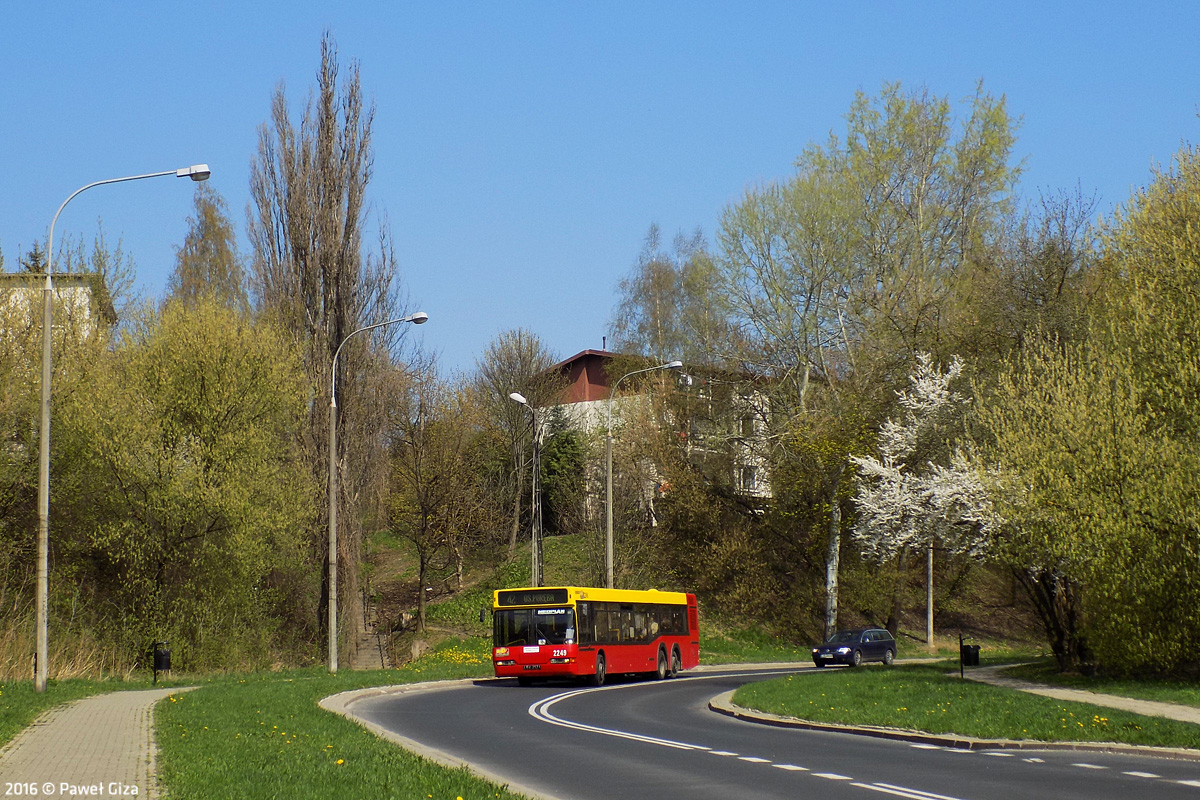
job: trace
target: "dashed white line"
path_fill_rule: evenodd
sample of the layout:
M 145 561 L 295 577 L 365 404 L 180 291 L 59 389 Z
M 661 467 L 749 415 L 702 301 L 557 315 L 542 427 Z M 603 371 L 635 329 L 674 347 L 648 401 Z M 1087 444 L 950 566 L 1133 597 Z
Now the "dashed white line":
M 854 780 L 850 777 L 834 773 L 813 773 L 814 776 L 831 780 Z
M 727 757 L 734 757 L 739 754 L 733 752 L 727 751 L 715 751 L 708 751 L 713 755 Z
M 751 763 L 772 763 L 767 759 L 758 757 L 746 756 L 739 756 L 739 760 Z
M 910 745 L 912 747 L 916 749 L 933 750 L 943 749 L 941 746 L 932 744 L 924 743 L 915 743 Z
M 1025 762 L 1038 764 L 1045 763 L 1043 759 L 1035 757 L 1030 757 L 1032 758 L 1027 758 L 1023 759 Z
M 1125 771 L 1123 774 L 1134 777 L 1153 779 L 1157 779 L 1161 777 L 1160 775 L 1152 773 L 1133 771 Z
M 1008 752 L 1003 752 L 992 751 L 983 753 L 983 755 L 993 757 L 1010 758 L 1015 757 L 1015 754 Z
M 788 771 L 809 771 L 808 768 L 789 764 L 774 764 L 773 766 L 780 769 Z
M 1087 763 L 1075 763 L 1070 766 L 1093 770 L 1105 770 L 1109 768 L 1106 766 Z
M 1193 787 L 1200 788 L 1200 780 L 1179 780 L 1181 781 L 1176 781 L 1176 783 L 1187 786 Z

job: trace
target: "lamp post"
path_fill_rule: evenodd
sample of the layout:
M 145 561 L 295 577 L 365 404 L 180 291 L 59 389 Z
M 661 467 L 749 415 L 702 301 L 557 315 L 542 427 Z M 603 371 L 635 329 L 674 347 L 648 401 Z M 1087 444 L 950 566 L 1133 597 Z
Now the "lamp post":
M 541 522 L 542 524 L 540 488 L 539 439 L 536 412 L 523 394 L 514 392 L 509 394 L 509 398 L 529 409 L 532 421 L 533 446 L 531 492 L 531 586 L 542 586 Z
M 212 172 L 205 163 L 178 169 L 95 181 L 77 189 L 64 200 L 53 216 L 47 242 L 47 262 L 44 292 L 41 392 L 41 408 L 39 440 L 38 522 L 37 553 L 35 691 L 40 693 L 46 690 L 48 671 L 48 551 L 50 412 L 51 404 L 52 324 L 53 318 L 52 299 L 53 233 L 58 217 L 69 202 L 82 192 L 100 185 L 173 175 L 177 177 L 188 177 L 197 182 L 207 180 Z
M 612 403 L 617 389 L 622 381 L 634 375 L 659 370 L 679 370 L 684 365 L 678 359 L 666 363 L 626 373 L 613 384 L 607 406 L 606 443 L 606 550 L 607 588 L 614 588 L 613 508 L 612 487 Z
M 424 324 L 428 319 L 428 315 L 422 311 L 410 315 L 365 326 L 352 331 L 343 338 L 336 349 L 331 363 L 330 400 L 328 420 L 329 435 L 328 498 L 328 560 L 329 564 L 327 601 L 328 611 L 328 671 L 336 674 L 338 666 L 337 647 L 338 643 L 337 628 L 337 474 L 336 391 L 337 363 L 342 347 L 356 334 L 398 323 Z

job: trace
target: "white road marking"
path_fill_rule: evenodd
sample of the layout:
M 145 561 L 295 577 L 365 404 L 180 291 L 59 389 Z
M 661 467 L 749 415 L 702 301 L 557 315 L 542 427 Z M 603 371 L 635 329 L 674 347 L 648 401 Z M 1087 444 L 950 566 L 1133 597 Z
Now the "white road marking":
M 733 752 L 727 751 L 708 751 L 713 755 L 728 757 L 738 756 L 738 754 Z
M 744 756 L 740 756 L 739 759 L 740 760 L 751 763 L 765 763 L 767 764 L 772 763 L 767 759 L 756 757 Z
M 1200 780 L 1179 780 L 1181 781 L 1176 781 L 1176 783 L 1187 786 L 1193 787 L 1200 788 Z
M 549 711 L 550 707 L 562 700 L 570 698 L 587 691 L 604 691 L 604 689 L 585 689 L 567 692 L 552 696 L 530 706 L 527 712 L 535 718 L 551 724 L 572 729 L 592 732 L 640 742 L 654 744 L 675 749 L 705 751 L 712 751 L 709 747 L 650 736 L 641 735 L 568 721 L 555 716 Z
M 910 745 L 912 747 L 916 749 L 932 750 L 936 750 L 943 749 L 941 745 L 937 745 L 925 743 L 915 743 Z
M 1008 758 L 1015 757 L 1015 754 L 1008 752 L 990 751 L 982 754 L 993 757 L 999 757 Z
M 1129 776 L 1151 779 L 1157 779 L 1161 777 L 1160 775 L 1151 773 L 1135 771 L 1126 771 L 1122 773 Z
M 1044 759 L 1033 757 L 1029 758 L 1022 759 L 1028 763 L 1034 763 L 1036 764 L 1045 763 Z
M 938 794 L 882 783 L 869 784 L 853 783 L 854 786 L 892 795 L 909 798 L 913 800 L 958 800 L 960 799 Z
M 1072 766 L 1094 770 L 1105 770 L 1109 768 L 1107 766 L 1091 764 L 1087 763 L 1075 763 L 1070 766 Z
M 809 771 L 808 768 L 803 767 L 789 764 L 774 764 L 773 766 L 780 769 L 790 771 Z
M 850 777 L 834 773 L 813 773 L 814 777 L 819 777 L 831 780 L 854 780 Z

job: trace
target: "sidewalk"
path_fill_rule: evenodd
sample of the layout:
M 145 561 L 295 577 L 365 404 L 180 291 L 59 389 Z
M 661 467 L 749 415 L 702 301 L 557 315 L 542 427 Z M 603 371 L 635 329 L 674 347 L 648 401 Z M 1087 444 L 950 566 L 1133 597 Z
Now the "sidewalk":
M 971 680 L 1060 700 L 1080 702 L 1151 716 L 1163 717 L 1179 721 L 1200 724 L 1200 708 L 1186 705 L 1138 699 L 1089 691 L 1032 683 L 1002 675 L 1001 671 L 1014 665 L 995 666 L 971 668 L 964 671 L 964 677 Z
M 186 688 L 118 691 L 82 699 L 48 710 L 0 751 L 0 783 L 36 784 L 38 797 L 78 794 L 117 795 L 158 796 L 154 778 L 155 748 L 153 736 L 152 708 L 157 701 Z M 97 787 L 81 791 L 75 787 Z

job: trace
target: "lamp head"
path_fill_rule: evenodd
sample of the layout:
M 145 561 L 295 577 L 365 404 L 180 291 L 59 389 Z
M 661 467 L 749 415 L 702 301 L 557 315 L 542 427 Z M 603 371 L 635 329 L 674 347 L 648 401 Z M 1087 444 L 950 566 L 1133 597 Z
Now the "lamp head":
M 675 370 L 681 369 L 683 365 L 682 361 L 678 360 L 673 360 L 664 365 L 666 369 Z
M 211 171 L 207 164 L 198 164 L 176 170 L 176 177 L 190 177 L 193 181 L 198 182 L 206 181 L 211 176 Z
M 428 321 L 429 317 L 427 313 L 423 312 L 416 312 L 407 319 L 412 323 L 418 325 L 423 324 Z
M 517 392 L 513 392 L 509 394 L 509 398 L 520 404 L 524 405 L 528 405 L 528 402 L 525 396 Z

